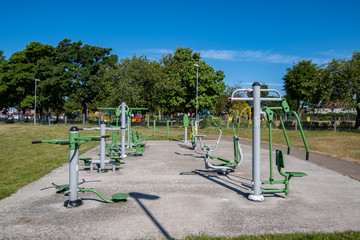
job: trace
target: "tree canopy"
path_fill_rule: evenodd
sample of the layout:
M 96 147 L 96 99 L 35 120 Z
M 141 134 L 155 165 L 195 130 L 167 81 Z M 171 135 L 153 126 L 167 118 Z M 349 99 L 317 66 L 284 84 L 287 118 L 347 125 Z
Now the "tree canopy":
M 356 108 L 357 114 L 355 128 L 360 130 L 360 52 L 354 51 L 350 60 L 346 59 L 334 59 L 329 63 L 319 66 L 310 62 L 312 61 L 302 61 L 292 67 L 287 69 L 287 73 L 284 77 L 284 88 L 286 92 L 286 97 L 289 103 L 296 102 L 298 114 L 304 106 L 326 105 L 332 102 L 340 103 L 345 108 Z
M 118 61 L 117 56 L 111 54 L 111 48 L 103 48 L 84 44 L 80 41 L 74 43 L 69 39 L 63 39 L 56 47 L 32 41 L 23 51 L 15 52 L 7 61 L 0 51 L 0 94 L 7 97 L 1 99 L 0 104 L 1 108 L 15 107 L 21 110 L 32 109 L 34 104 L 35 79 L 39 79 L 37 90 L 37 103 L 39 111 L 49 111 L 57 113 L 66 112 L 72 112 L 75 108 L 96 110 L 97 107 L 106 106 L 114 107 L 120 105 L 121 101 L 126 101 L 129 106 L 146 107 L 150 110 L 168 113 L 179 112 L 195 112 L 196 98 L 196 69 L 193 64 L 199 64 L 199 109 L 203 108 L 213 111 L 217 105 L 219 98 L 224 91 L 225 87 L 223 80 L 225 76 L 221 70 L 216 71 L 202 60 L 199 53 L 194 52 L 189 48 L 178 47 L 175 52 L 164 56 L 158 61 L 150 60 L 145 56 L 125 58 Z

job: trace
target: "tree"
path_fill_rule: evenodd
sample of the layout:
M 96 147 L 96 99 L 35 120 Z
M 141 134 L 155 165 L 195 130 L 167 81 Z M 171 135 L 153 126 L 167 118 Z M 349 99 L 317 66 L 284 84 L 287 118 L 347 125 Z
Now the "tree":
M 33 108 L 34 96 L 34 81 L 38 76 L 38 65 L 41 60 L 47 57 L 51 56 L 53 50 L 52 46 L 35 42 L 31 42 L 23 51 L 16 52 L 10 57 L 8 61 L 3 61 L 0 66 L 0 95 L 7 96 L 0 101 L 1 107 L 9 108 L 7 107 L 16 107 L 20 110 L 24 111 L 29 108 Z
M 355 126 L 355 129 L 360 129 L 360 52 L 358 51 L 354 51 L 352 57 L 350 61 L 350 86 L 349 93 L 346 98 L 352 107 L 355 107 L 357 114 Z
M 88 44 L 83 45 L 81 41 L 73 42 L 69 39 L 65 39 L 59 43 L 55 49 L 55 59 L 54 63 L 56 64 L 54 78 L 60 80 L 67 85 L 68 91 L 68 98 L 81 104 L 84 114 L 84 122 L 87 121 L 85 112 L 88 107 L 90 107 L 93 101 L 102 91 L 100 82 L 107 69 L 115 65 L 117 61 L 117 55 L 110 55 L 112 48 L 104 48 L 87 45 Z
M 351 60 L 343 59 L 334 59 L 323 68 L 322 68 L 318 77 L 320 86 L 317 88 L 321 89 L 320 94 L 323 105 L 331 102 L 338 102 L 342 104 L 345 108 L 355 108 L 357 112 L 355 127 L 356 129 L 360 129 L 360 60 L 360 54 L 358 51 L 354 51 Z
M 169 54 L 163 57 L 161 63 L 164 67 L 166 78 L 164 82 L 164 95 L 160 102 L 160 105 L 164 111 L 171 112 L 195 112 L 196 106 L 196 69 L 193 64 L 198 64 L 198 95 L 199 109 L 205 108 L 210 111 L 214 110 L 219 98 L 225 87 L 223 80 L 225 77 L 224 73 L 220 70 L 216 71 L 204 61 L 201 61 L 200 53 L 195 53 L 189 48 L 180 47 L 175 50 L 174 54 Z
M 152 111 L 159 110 L 159 103 L 164 93 L 163 88 L 163 84 L 164 76 L 161 65 L 155 61 L 151 61 L 145 56 L 134 56 L 130 58 L 121 59 L 119 64 L 109 69 L 105 73 L 102 83 L 103 94 L 99 95 L 97 101 L 99 105 L 108 106 L 118 106 L 124 100 L 129 106 L 140 107 L 146 107 Z
M 310 105 L 317 101 L 314 99 L 315 95 L 314 96 L 313 88 L 315 84 L 314 80 L 317 73 L 317 65 L 312 63 L 311 59 L 308 61 L 304 60 L 296 64 L 291 68 L 287 68 L 287 74 L 283 77 L 284 83 L 284 89 L 288 97 L 292 100 L 296 101 L 296 111 L 299 116 L 301 116 L 301 111 L 306 105 Z
M 4 53 L 1 49 L 0 51 L 0 65 L 4 60 L 5 62 L 6 58 L 3 54 Z

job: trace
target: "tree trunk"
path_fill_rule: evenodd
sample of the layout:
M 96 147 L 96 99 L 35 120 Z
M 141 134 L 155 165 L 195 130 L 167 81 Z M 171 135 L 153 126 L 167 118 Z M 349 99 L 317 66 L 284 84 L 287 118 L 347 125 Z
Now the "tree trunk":
M 355 127 L 356 130 L 360 130 L 360 104 L 358 104 L 356 108 L 357 114 L 356 118 Z

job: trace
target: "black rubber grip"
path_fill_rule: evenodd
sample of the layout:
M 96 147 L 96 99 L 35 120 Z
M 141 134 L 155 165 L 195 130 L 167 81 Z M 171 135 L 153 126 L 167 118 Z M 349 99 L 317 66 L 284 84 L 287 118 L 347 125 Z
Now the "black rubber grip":
M 104 135 L 106 136 L 101 136 L 101 138 L 110 138 L 110 136 L 108 135 Z
M 306 152 L 306 160 L 309 160 L 309 152 Z
M 91 138 L 92 141 L 101 141 L 101 138 Z
M 42 141 L 32 141 L 32 144 L 37 144 L 42 143 Z
M 290 148 L 288 147 L 287 151 L 287 155 L 291 154 L 290 153 Z
M 70 145 L 70 142 L 60 142 L 60 145 Z

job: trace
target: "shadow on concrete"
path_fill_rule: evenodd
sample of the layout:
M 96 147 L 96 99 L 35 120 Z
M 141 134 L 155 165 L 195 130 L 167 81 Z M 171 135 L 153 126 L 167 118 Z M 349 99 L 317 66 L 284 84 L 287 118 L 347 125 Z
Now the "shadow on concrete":
M 193 150 L 193 148 L 184 144 L 178 144 L 179 147 L 189 150 Z
M 229 176 L 225 175 L 219 175 L 219 172 L 215 170 L 199 170 L 197 169 L 191 172 L 183 172 L 179 174 L 182 175 L 197 175 L 202 177 L 217 184 L 233 191 L 240 195 L 241 195 L 246 198 L 249 194 L 249 190 L 251 189 L 251 186 L 244 183 L 238 180 L 234 182 Z
M 129 196 L 135 199 L 136 201 L 143 210 L 153 222 L 156 226 L 162 233 L 166 239 L 174 239 L 164 228 L 153 215 L 145 206 L 141 201 L 141 199 L 146 200 L 156 200 L 160 198 L 159 196 L 146 194 L 136 192 L 133 192 L 129 193 Z

